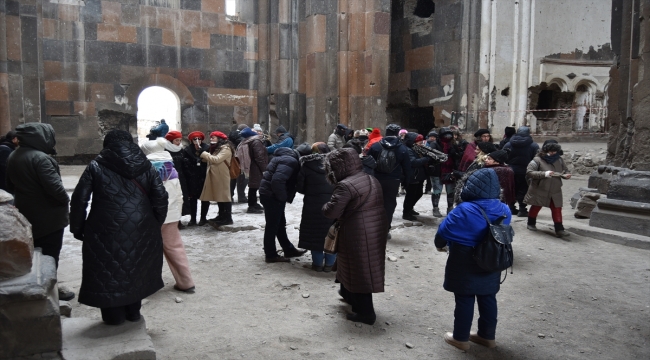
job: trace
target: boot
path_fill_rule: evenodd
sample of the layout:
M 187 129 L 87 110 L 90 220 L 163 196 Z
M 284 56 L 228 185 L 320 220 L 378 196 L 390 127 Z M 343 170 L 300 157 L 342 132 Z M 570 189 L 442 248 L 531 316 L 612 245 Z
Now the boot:
M 512 216 L 513 215 L 518 213 L 518 209 L 516 208 L 515 204 L 509 204 L 509 208 L 511 212 Z
M 408 210 L 404 210 L 403 212 L 402 219 L 412 221 L 416 221 L 418 220 L 412 212 Z
M 519 206 L 519 210 L 517 214 L 518 217 L 528 217 L 528 212 L 526 208 L 526 205 L 522 203 L 520 203 Z
M 527 225 L 527 229 L 531 231 L 537 231 L 536 224 L 536 218 L 528 217 Z
M 566 231 L 565 230 L 562 223 L 561 222 L 559 223 L 554 223 L 555 232 L 557 237 L 560 238 L 565 238 L 570 236 L 570 233 Z
M 449 203 L 451 202 L 448 202 L 447 215 L 453 210 L 454 206 L 453 202 Z
M 208 222 L 207 218 L 207 214 L 209 210 L 210 202 L 208 201 L 201 201 L 201 218 L 198 224 L 199 226 L 203 226 Z
M 189 199 L 189 206 L 191 219 L 187 226 L 193 226 L 197 225 L 196 217 L 197 211 L 197 200 L 195 199 Z
M 443 216 L 440 212 L 439 208 L 438 207 L 434 207 L 432 212 L 432 216 L 437 217 L 439 218 Z
M 233 224 L 232 215 L 232 203 L 230 202 L 221 202 L 220 201 L 219 206 L 221 209 L 220 219 L 213 221 L 212 225 L 216 227 L 222 226 L 225 225 L 231 225 Z

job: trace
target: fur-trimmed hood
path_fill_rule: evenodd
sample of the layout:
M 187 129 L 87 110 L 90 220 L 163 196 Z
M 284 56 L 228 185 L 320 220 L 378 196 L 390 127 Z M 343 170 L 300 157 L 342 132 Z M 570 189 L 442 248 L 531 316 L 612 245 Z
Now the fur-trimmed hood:
M 363 166 L 357 152 L 351 148 L 343 148 L 338 150 L 328 153 L 324 160 L 326 176 L 329 183 L 334 185 L 349 176 L 363 171 Z

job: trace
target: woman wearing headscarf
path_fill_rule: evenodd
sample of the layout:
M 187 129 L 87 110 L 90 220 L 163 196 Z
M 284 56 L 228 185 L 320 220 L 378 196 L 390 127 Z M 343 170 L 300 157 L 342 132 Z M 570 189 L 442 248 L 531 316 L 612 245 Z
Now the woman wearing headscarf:
M 470 349 L 469 341 L 488 347 L 496 347 L 495 334 L 497 322 L 497 306 L 496 295 L 500 288 L 500 272 L 487 272 L 478 266 L 473 257 L 473 250 L 484 238 L 488 230 L 488 224 L 483 215 L 483 212 L 493 224 L 498 218 L 504 217 L 503 224 L 510 224 L 511 214 L 509 208 L 499 200 L 500 187 L 497 175 L 492 169 L 480 169 L 465 175 L 458 186 L 460 202 L 448 215 L 439 226 L 434 242 L 438 251 L 444 251 L 447 247 L 449 254 L 445 268 L 444 289 L 454 293 L 455 303 L 453 332 L 447 332 L 444 336 L 444 340 L 451 345 L 463 350 Z M 479 303 L 478 333 L 470 333 L 473 320 L 475 300 Z
M 191 219 L 187 226 L 197 225 L 196 217 L 197 215 L 197 203 L 202 193 L 206 177 L 207 169 L 207 163 L 201 160 L 200 155 L 203 152 L 208 151 L 209 146 L 203 142 L 205 138 L 204 133 L 197 131 L 189 133 L 188 138 L 190 145 L 185 148 L 182 153 L 183 157 L 183 171 L 186 181 L 186 195 L 188 204 L 188 208 Z M 207 225 L 207 214 L 209 210 L 210 201 L 201 201 L 200 217 L 199 226 Z
M 333 187 L 326 179 L 323 161 L 330 149 L 325 142 L 316 142 L 311 147 L 312 154 L 299 157 L 301 167 L 298 175 L 296 187 L 297 192 L 304 194 L 298 247 L 312 251 L 312 270 L 330 272 L 337 255 L 325 254 L 323 250 L 325 238 L 331 225 L 332 221 L 324 216 L 321 211 L 323 205 L 329 201 L 333 191 Z
M 234 151 L 226 135 L 223 132 L 215 131 L 210 134 L 210 146 L 208 150 L 200 154 L 201 159 L 208 164 L 208 170 L 203 190 L 200 199 L 203 201 L 214 201 L 218 203 L 219 212 L 216 218 L 210 220 L 210 224 L 217 229 L 220 226 L 233 224 L 232 215 L 232 200 L 230 190 L 230 166 Z
M 134 142 L 131 134 L 121 130 L 111 130 L 106 134 L 101 152 L 86 168 L 73 193 L 70 205 L 70 230 L 78 240 L 82 240 L 82 282 L 79 294 L 79 303 L 100 308 L 104 323 L 117 326 L 126 320 L 139 321 L 141 300 L 161 289 L 164 285 L 162 277 L 163 244 L 161 229 L 167 215 L 168 195 L 155 169 Z M 92 202 L 89 215 L 86 211 L 92 194 Z
M 467 169 L 466 172 L 470 172 L 484 167 L 486 158 L 488 154 L 497 150 L 495 145 L 490 142 L 479 142 L 476 147 L 475 152 L 476 156 L 474 160 Z
M 527 228 L 532 231 L 536 231 L 536 219 L 538 214 L 542 207 L 549 207 L 552 215 L 556 236 L 561 238 L 571 236 L 564 228 L 562 221 L 562 205 L 563 201 L 562 188 L 562 178 L 568 179 L 572 178 L 566 165 L 561 157 L 562 151 L 561 146 L 554 140 L 546 140 L 543 145 L 541 150 L 538 154 L 528 165 L 526 173 L 526 177 L 531 180 L 528 191 L 524 199 L 525 204 L 531 205 L 528 216 Z
M 168 142 L 165 138 L 161 137 L 154 140 L 149 140 L 142 145 L 141 149 L 158 173 L 168 194 L 168 210 L 166 218 L 161 229 L 163 241 L 163 249 L 165 257 L 175 280 L 174 290 L 190 293 L 194 293 L 195 287 L 189 267 L 189 263 L 178 226 L 181 217 L 182 193 L 178 177 L 178 173 L 175 169 L 171 155 L 165 149 Z
M 340 225 L 337 243 L 336 279 L 340 282 L 340 294 L 346 302 L 352 305 L 352 313 L 347 315 L 347 319 L 356 322 L 361 322 L 371 325 L 377 321 L 371 294 L 384 291 L 385 257 L 388 228 L 381 185 L 375 177 L 367 174 L 363 171 L 361 161 L 356 151 L 347 147 L 330 153 L 325 159 L 326 179 L 335 187 L 330 199 L 322 208 L 323 213 L 328 219 L 338 220 Z
M 183 169 L 183 155 L 182 136 L 181 132 L 173 130 L 175 131 L 170 131 L 163 137 L 168 141 L 165 144 L 165 150 L 170 153 L 176 170 L 178 174 L 178 178 L 181 186 L 182 194 L 181 214 L 185 215 L 189 214 L 187 199 L 187 187 L 186 180 Z M 180 221 L 178 223 L 179 229 L 185 228 Z

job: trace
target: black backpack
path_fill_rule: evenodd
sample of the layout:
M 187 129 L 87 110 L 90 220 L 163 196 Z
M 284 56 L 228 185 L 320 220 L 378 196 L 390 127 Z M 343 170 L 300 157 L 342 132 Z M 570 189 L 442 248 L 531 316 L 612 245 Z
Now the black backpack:
M 383 173 L 392 173 L 397 167 L 397 158 L 394 149 L 387 149 L 382 147 L 382 150 L 378 157 L 377 162 L 377 166 L 374 170 Z
M 514 259 L 512 245 L 514 234 L 513 228 L 509 225 L 502 224 L 502 221 L 506 218 L 505 214 L 500 217 L 492 224 L 482 208 L 479 208 L 488 224 L 488 231 L 483 240 L 474 248 L 473 257 L 479 266 L 484 270 L 492 272 L 505 270 L 512 267 Z

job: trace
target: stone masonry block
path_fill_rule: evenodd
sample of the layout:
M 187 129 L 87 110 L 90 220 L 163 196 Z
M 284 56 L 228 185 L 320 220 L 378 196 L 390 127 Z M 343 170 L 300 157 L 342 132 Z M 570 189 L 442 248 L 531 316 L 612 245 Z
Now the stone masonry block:
M 31 225 L 27 219 L 13 206 L 6 204 L 0 204 L 0 222 L 4 225 L 0 227 L 0 279 L 11 278 L 27 274 L 31 271 L 32 263 L 32 258 L 34 250 L 33 243 Z M 3 190 L 0 190 L 5 195 L 10 195 Z

